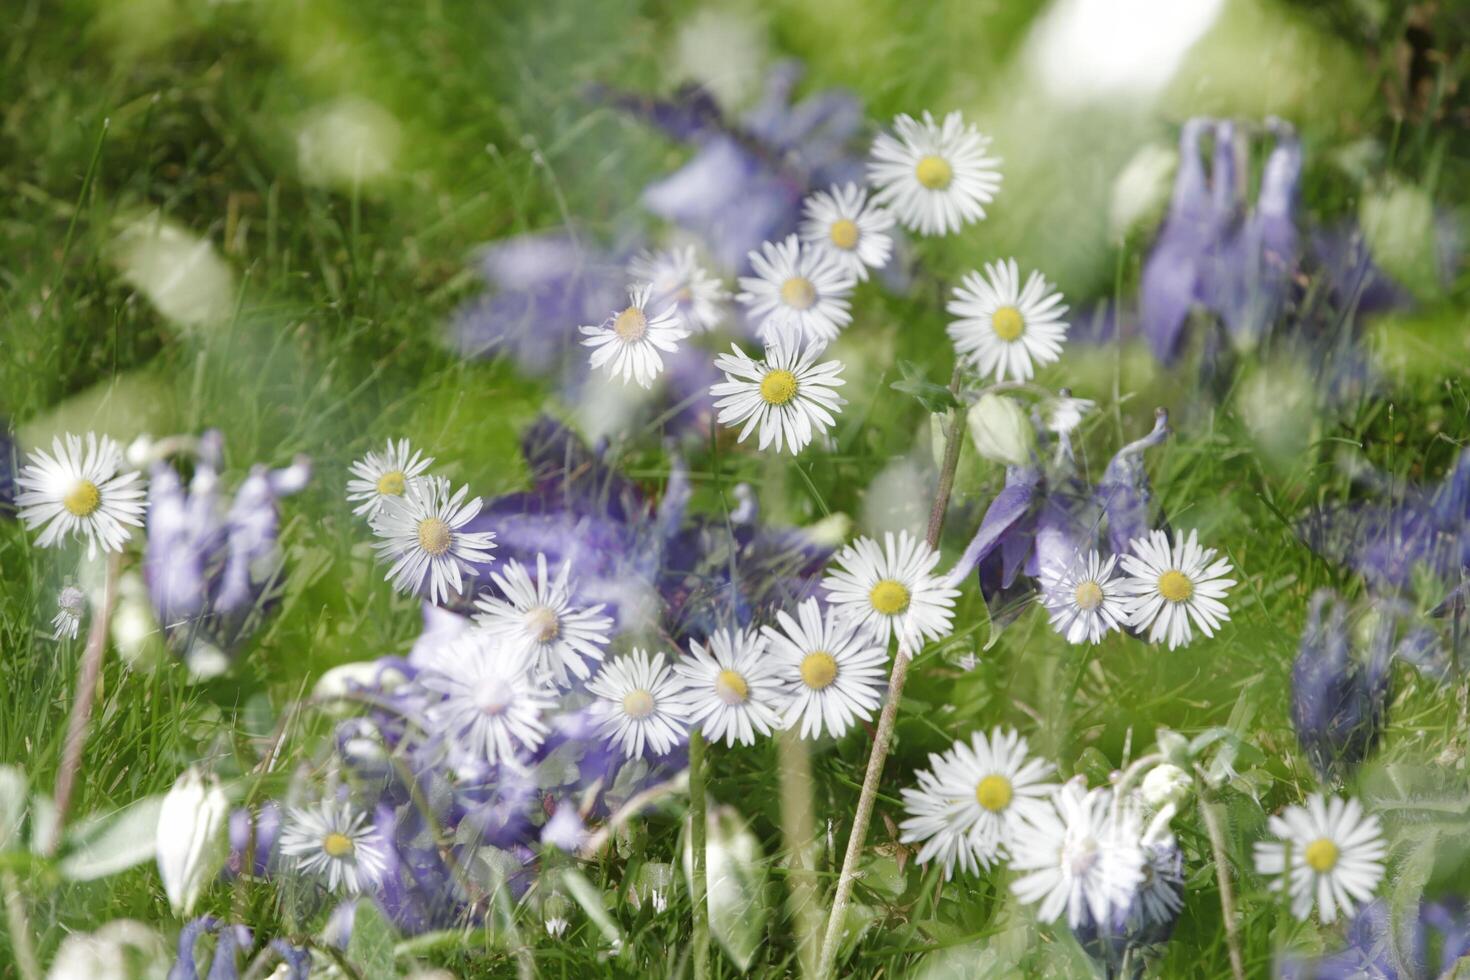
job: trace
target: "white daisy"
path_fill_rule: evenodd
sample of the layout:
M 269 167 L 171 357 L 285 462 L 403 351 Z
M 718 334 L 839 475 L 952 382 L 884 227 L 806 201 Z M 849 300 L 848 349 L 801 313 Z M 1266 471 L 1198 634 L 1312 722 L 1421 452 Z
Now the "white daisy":
M 1277 876 L 1270 886 L 1273 891 L 1285 891 L 1290 895 L 1292 914 L 1299 919 L 1308 919 L 1315 901 L 1322 922 L 1332 923 L 1339 912 L 1350 917 L 1358 903 L 1370 901 L 1384 873 L 1385 842 L 1377 815 L 1365 814 L 1358 800 L 1312 794 L 1304 806 L 1289 806 L 1279 815 L 1271 817 L 1267 826 L 1279 841 L 1255 843 L 1255 867 L 1261 875 Z
M 133 533 L 124 525 L 141 526 L 145 508 L 144 493 L 137 471 L 118 473 L 123 461 L 122 450 L 114 439 L 88 432 L 84 438 L 69 433 L 53 439 L 51 455 L 39 448 L 33 451 L 15 481 L 21 492 L 15 497 L 19 517 L 29 529 L 44 527 L 36 542 L 41 547 L 57 546 L 67 534 L 86 540 L 88 560 L 95 557 L 99 542 L 104 552 L 120 551 Z
M 585 680 L 591 673 L 590 662 L 602 661 L 613 619 L 600 613 L 606 606 L 577 607 L 571 602 L 570 562 L 564 562 L 554 580 L 549 579 L 546 557 L 538 552 L 534 582 L 528 569 L 513 559 L 506 564 L 504 574 L 492 572 L 491 577 L 505 599 L 482 593 L 476 604 L 480 611 L 477 620 L 486 632 L 512 646 L 532 648 L 539 669 L 550 674 L 559 686 L 570 685 L 569 675 Z
M 386 576 L 399 591 L 410 593 L 422 590 L 426 575 L 430 579 L 429 599 L 438 604 L 461 591 L 463 572 L 474 572 L 473 563 L 490 563 L 495 532 L 470 532 L 462 529 L 480 513 L 482 501 L 477 497 L 465 502 L 468 488 L 462 487 L 450 497 L 448 480 L 441 477 L 426 477 L 409 484 L 403 497 L 386 497 L 373 522 L 373 531 L 381 539 L 376 546 L 380 559 L 396 559 Z
M 591 348 L 590 363 L 594 370 L 606 366 L 609 377 L 621 376 L 624 382 L 632 380 L 644 388 L 650 388 L 664 366 L 659 352 L 673 353 L 678 350 L 678 342 L 690 334 L 682 325 L 675 306 L 670 304 L 656 314 L 650 314 L 651 285 L 638 283 L 629 288 L 630 305 L 611 315 L 600 325 L 579 327 L 585 338 L 581 344 Z
M 350 471 L 355 478 L 347 482 L 347 500 L 361 502 L 352 512 L 371 518 L 377 514 L 386 498 L 403 496 L 410 485 L 418 481 L 423 473 L 435 460 L 431 457 L 422 457 L 420 452 L 412 449 L 407 439 L 393 440 L 389 439 L 383 452 L 370 451 L 362 458 L 351 464 Z
M 829 252 L 802 246 L 794 233 L 780 243 L 764 242 L 759 251 L 750 252 L 749 257 L 755 277 L 740 277 L 741 292 L 736 298 L 748 308 L 751 319 L 758 324 L 762 338 L 768 342 L 775 340 L 783 331 L 795 332 L 797 339 L 831 341 L 850 320 L 849 299 L 856 282 Z
M 854 183 L 833 186 L 829 191 L 817 191 L 807 198 L 803 207 L 804 218 L 800 230 L 802 240 L 810 247 L 827 251 L 847 274 L 860 281 L 867 281 L 869 268 L 880 268 L 888 264 L 893 241 L 887 233 L 894 223 L 892 214 L 869 201 L 866 189 Z
M 689 655 L 675 662 L 674 669 L 683 682 L 683 699 L 688 706 L 691 725 L 698 724 L 711 742 L 754 744 L 756 734 L 767 735 L 780 727 L 780 716 L 786 705 L 786 693 L 777 662 L 766 654 L 768 640 L 756 631 L 720 629 L 709 635 L 706 646 L 691 640 Z
M 656 252 L 642 252 L 630 262 L 628 270 L 633 281 L 650 283 L 653 305 L 662 308 L 671 304 L 684 328 L 692 333 L 711 331 L 723 320 L 730 295 L 719 279 L 709 274 L 699 262 L 693 245 Z
M 293 859 L 297 869 L 304 873 L 325 878 L 328 889 L 353 895 L 361 893 L 381 881 L 387 870 L 387 859 L 384 842 L 364 813 L 358 812 L 348 803 L 325 800 L 316 808 L 291 808 L 281 835 L 281 853 Z
M 778 665 L 790 697 L 782 721 L 782 728 L 794 727 L 799 720 L 801 738 L 816 738 L 824 732 L 838 738 L 858 721 L 870 719 L 880 704 L 886 688 L 885 669 L 888 658 L 886 647 L 873 641 L 867 632 L 829 607 L 824 614 L 819 601 L 810 597 L 797 608 L 798 619 L 781 610 L 776 614 L 780 629 L 767 625 L 761 629 L 770 644 L 770 656 Z
M 1099 643 L 1106 633 L 1119 629 L 1127 622 L 1126 601 L 1121 580 L 1113 575 L 1118 556 L 1109 556 L 1105 561 L 1095 549 L 1079 556 L 1070 568 L 1060 573 L 1044 570 L 1041 579 L 1042 591 L 1039 598 L 1050 614 L 1052 627 L 1072 644 Z
M 1126 807 L 1120 816 L 1123 826 L 1115 824 L 1110 812 L 1111 792 L 1101 788 L 1089 791 L 1077 779 L 1059 788 L 1047 807 L 1019 827 L 1010 845 L 1012 870 L 1028 873 L 1012 882 L 1012 890 L 1023 902 L 1039 905 L 1037 916 L 1044 922 L 1054 922 L 1065 912 L 1070 926 L 1076 928 L 1089 914 L 1093 922 L 1108 922 L 1113 910 L 1126 910 L 1143 877 L 1144 858 L 1135 816 Z
M 86 596 L 78 587 L 68 585 L 59 592 L 57 600 L 58 610 L 52 620 L 53 632 L 53 639 L 59 639 L 63 637 L 74 640 L 78 634 L 82 617 L 86 608 Z
M 841 361 L 816 362 L 826 345 L 817 341 L 802 346 L 795 337 L 784 333 L 766 347 L 763 361 L 754 360 L 732 344 L 732 353 L 716 356 L 715 367 L 725 373 L 727 380 L 711 386 L 720 425 L 734 426 L 745 423 L 738 440 L 742 442 L 759 425 L 759 449 L 763 450 L 773 443 L 778 452 L 784 448 L 796 455 L 810 443 L 815 431 L 824 433 L 835 424 L 835 416 L 846 402 L 833 390 L 846 382 L 839 376 L 844 367 Z
M 886 533 L 882 547 L 872 538 L 861 538 L 844 548 L 833 560 L 838 569 L 827 575 L 822 582 L 828 600 L 839 612 L 869 631 L 878 642 L 886 645 L 892 635 L 898 637 L 901 653 L 913 653 L 927 641 L 944 637 L 952 630 L 953 603 L 960 591 L 946 586 L 933 572 L 941 556 L 922 540 L 905 531 L 898 534 Z
M 1128 576 L 1121 584 L 1122 591 L 1130 596 L 1127 602 L 1130 626 L 1149 629 L 1148 640 L 1155 643 L 1166 638 L 1170 650 L 1189 643 L 1192 638 L 1191 621 L 1209 638 L 1230 615 L 1221 600 L 1236 580 L 1224 577 L 1234 572 L 1229 559 L 1215 560 L 1216 550 L 1199 546 L 1196 531 L 1191 529 L 1187 538 L 1177 530 L 1172 549 L 1166 531 L 1154 530 L 1146 537 L 1131 541 L 1132 554 L 1121 556 L 1122 570 Z
M 947 306 L 947 311 L 959 318 L 946 328 L 960 358 L 969 361 L 981 375 L 993 374 L 996 380 L 1030 381 L 1037 367 L 1058 360 L 1069 325 L 1062 319 L 1068 309 L 1059 292 L 1055 292 L 1039 272 L 1031 272 L 1023 287 L 1014 258 L 996 263 L 986 263 L 984 279 L 976 272 L 969 272 L 954 291 L 954 298 Z
M 537 667 L 536 650 L 530 646 L 503 644 L 483 630 L 472 630 L 436 653 L 415 678 L 418 686 L 442 699 L 426 708 L 429 723 L 444 734 L 452 746 L 469 759 L 515 764 L 519 755 L 539 748 L 549 729 L 542 716 L 557 705 L 556 691 Z
M 682 696 L 682 684 L 666 661 L 664 653 L 657 653 L 651 660 L 645 651 L 635 648 L 630 654 L 608 661 L 587 686 L 587 690 L 599 699 L 593 707 L 601 720 L 601 733 L 617 742 L 626 758 L 642 756 L 646 747 L 656 755 L 664 755 L 685 739 L 689 723 L 689 709 Z
M 895 135 L 880 132 L 873 145 L 868 170 L 870 182 L 878 188 L 874 201 L 890 209 L 903 226 L 926 235 L 945 235 L 959 230 L 964 224 L 985 218 L 984 206 L 992 201 L 1001 183 L 1000 160 L 986 155 L 990 141 L 956 111 L 948 114 L 940 126 L 926 110 L 921 122 L 903 113 L 894 119 Z
M 943 863 L 948 880 L 956 863 L 971 874 L 990 867 L 1005 855 L 1014 836 L 1024 830 L 1025 821 L 1045 818 L 1056 785 L 1048 781 L 1053 766 L 1042 760 L 1027 757 L 1027 742 L 1014 731 L 995 728 L 988 738 L 982 731 L 973 734 L 969 743 L 957 740 L 947 753 L 929 755 L 930 769 L 917 773 L 918 788 L 901 790 L 907 817 L 901 824 L 901 840 L 906 843 L 924 842 L 917 859 L 921 864 L 937 858 Z

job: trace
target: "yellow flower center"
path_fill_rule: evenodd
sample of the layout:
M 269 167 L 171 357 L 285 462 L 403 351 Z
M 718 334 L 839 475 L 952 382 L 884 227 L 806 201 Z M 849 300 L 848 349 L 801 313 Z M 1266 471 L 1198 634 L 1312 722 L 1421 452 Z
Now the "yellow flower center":
M 837 677 L 838 667 L 834 657 L 830 653 L 823 651 L 815 651 L 805 656 L 800 666 L 800 671 L 803 682 L 811 689 L 820 691 L 831 685 Z
M 613 330 L 619 338 L 626 343 L 633 343 L 643 339 L 647 332 L 648 322 L 646 314 L 639 308 L 630 306 L 617 315 L 613 325 Z
M 816 301 L 816 291 L 810 280 L 801 276 L 796 276 L 785 280 L 781 287 L 780 294 L 783 304 L 798 310 L 805 310 L 811 307 Z
M 441 556 L 449 550 L 452 540 L 452 534 L 446 522 L 438 518 L 431 517 L 420 521 L 418 525 L 417 534 L 419 544 L 422 550 L 431 556 L 436 557 Z
M 1326 873 L 1333 869 L 1339 858 L 1339 849 L 1333 841 L 1325 838 L 1321 838 L 1311 842 L 1306 846 L 1304 854 L 1305 860 L 1309 867 L 1319 873 Z
M 942 190 L 948 187 L 952 179 L 953 173 L 950 165 L 943 157 L 928 155 L 921 158 L 918 162 L 915 169 L 915 175 L 921 185 L 931 190 Z
M 1010 781 L 1002 775 L 992 774 L 981 779 L 975 788 L 976 801 L 985 809 L 991 812 L 1000 812 L 1008 806 L 1013 796 L 1013 790 Z
M 627 717 L 636 720 L 645 719 L 653 713 L 655 708 L 655 701 L 650 692 L 640 689 L 636 689 L 625 695 L 622 702 L 623 709 Z
M 1024 319 L 1020 313 L 1015 307 L 1005 306 L 996 310 L 992 316 L 992 330 L 1001 341 L 1011 342 L 1020 337 L 1024 329 Z
M 95 483 L 84 480 L 78 482 L 65 496 L 62 501 L 63 505 L 67 511 L 78 517 L 87 517 L 96 511 L 100 505 L 101 499 L 99 490 Z
M 831 224 L 829 231 L 831 242 L 840 249 L 851 250 L 856 246 L 859 238 L 859 228 L 853 220 L 845 218 L 841 218 Z
M 1183 602 L 1191 597 L 1193 590 L 1193 585 L 1189 578 L 1177 570 L 1168 570 L 1161 575 L 1158 580 L 1158 589 L 1161 596 L 1171 602 Z
M 1103 596 L 1102 590 L 1096 581 L 1089 580 L 1079 583 L 1075 590 L 1075 601 L 1079 609 L 1089 611 L 1094 609 L 1102 602 Z
M 330 857 L 339 859 L 351 854 L 354 850 L 353 842 L 347 835 L 337 832 L 331 832 L 322 841 L 322 850 Z
M 767 372 L 760 384 L 760 395 L 766 403 L 775 406 L 785 405 L 795 397 L 798 389 L 798 383 L 794 374 L 786 370 L 779 369 Z
M 538 606 L 528 611 L 525 615 L 525 624 L 528 631 L 542 644 L 549 643 L 559 637 L 560 625 L 559 620 L 554 610 L 544 606 Z
M 896 615 L 906 610 L 910 601 L 910 592 L 903 584 L 891 579 L 879 580 L 870 593 L 870 601 L 874 609 L 884 615 Z
M 376 485 L 377 491 L 380 495 L 391 496 L 401 496 L 405 493 L 406 481 L 405 473 L 398 471 L 392 471 L 384 474 L 379 478 Z
M 715 680 L 714 687 L 716 695 L 723 703 L 733 706 L 744 703 L 748 695 L 748 686 L 744 678 L 738 673 L 732 670 L 726 669 L 720 671 Z

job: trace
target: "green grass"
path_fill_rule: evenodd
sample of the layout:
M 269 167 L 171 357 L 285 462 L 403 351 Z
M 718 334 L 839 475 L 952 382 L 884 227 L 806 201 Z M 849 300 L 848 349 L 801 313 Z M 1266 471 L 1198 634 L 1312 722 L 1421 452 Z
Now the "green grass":
M 405 651 L 418 631 L 417 606 L 386 585 L 340 492 L 349 462 L 390 434 L 408 436 L 439 458 L 440 471 L 487 497 L 522 486 L 518 433 L 542 409 L 566 416 L 553 391 L 502 363 L 461 363 L 438 344 L 442 324 L 479 286 L 469 267 L 481 242 L 574 220 L 596 237 L 651 223 L 637 202 L 643 183 L 681 161 L 685 151 L 577 95 L 592 80 L 656 91 L 684 2 L 508 4 L 207 3 L 202 0 L 15 0 L 0 57 L 0 409 L 28 446 L 64 429 L 103 428 L 119 438 L 221 429 L 232 484 L 253 464 L 311 455 L 317 473 L 309 489 L 286 503 L 282 540 L 290 573 L 282 606 L 226 678 L 192 686 L 176 662 L 133 666 L 108 656 L 73 812 L 102 812 L 164 789 L 195 759 L 243 777 L 279 729 L 286 754 L 253 793 L 283 793 L 294 766 L 321 761 L 327 721 L 291 707 L 330 666 Z M 1065 930 L 1038 929 L 1005 898 L 1004 875 L 939 883 L 901 855 L 885 822 L 927 755 L 975 729 L 1015 724 L 1062 770 L 1097 781 L 1150 746 L 1158 725 L 1192 735 L 1217 724 L 1239 728 L 1265 756 L 1250 784 L 1226 791 L 1247 962 L 1258 976 L 1281 949 L 1334 945 L 1333 930 L 1293 923 L 1248 870 L 1251 845 L 1268 814 L 1317 786 L 1291 732 L 1285 692 L 1309 594 L 1326 585 L 1358 597 L 1361 584 L 1308 552 L 1289 525 L 1306 507 L 1353 493 L 1333 459 L 1352 446 L 1398 479 L 1437 480 L 1470 436 L 1470 328 L 1463 271 L 1453 286 L 1372 330 L 1372 350 L 1387 372 L 1383 395 L 1315 420 L 1300 453 L 1283 460 L 1261 452 L 1229 391 L 1215 403 L 1201 398 L 1188 367 L 1165 374 L 1134 350 L 1075 350 L 1041 379 L 1102 403 L 1083 440 L 1094 478 L 1117 445 L 1144 432 L 1156 404 L 1171 409 L 1177 435 L 1148 457 L 1156 497 L 1175 526 L 1196 526 L 1244 572 L 1223 634 L 1172 654 L 1120 637 L 1087 651 L 1062 646 L 1035 611 L 998 630 L 972 588 L 963 597 L 957 637 L 921 656 L 911 674 L 871 839 L 873 872 L 856 893 L 870 921 L 846 968 L 856 975 L 905 975 L 988 954 L 1013 975 L 1068 975 L 1083 961 Z M 1019 64 L 1029 5 L 939 5 L 923 15 L 896 0 L 830 6 L 776 2 L 765 12 L 777 46 L 809 62 L 808 88 L 841 83 L 862 93 L 876 121 L 897 110 L 964 108 L 1008 138 L 1006 192 L 989 223 L 917 251 L 936 278 L 905 299 L 866 289 L 843 345 L 853 363 L 836 454 L 779 465 L 753 453 L 686 447 L 699 508 L 718 511 L 736 481 L 755 486 L 768 519 L 797 524 L 862 512 L 869 483 L 930 439 L 925 412 L 890 387 L 899 357 L 947 378 L 951 356 L 935 294 L 981 260 L 1006 253 L 1053 270 L 1071 296 L 1131 293 L 1145 242 L 1109 243 L 1104 230 L 1111 176 L 1144 142 L 1172 140 L 1170 125 L 1193 112 L 1291 115 L 1309 147 L 1306 210 L 1327 220 L 1353 213 L 1361 186 L 1332 161 L 1368 142 L 1373 171 L 1424 186 L 1446 214 L 1463 216 L 1467 180 L 1463 54 L 1438 61 L 1426 111 L 1394 116 L 1403 82 L 1391 64 L 1404 12 L 1390 3 L 1377 25 L 1351 5 L 1234 4 L 1185 83 L 1152 109 L 1039 117 Z M 0 521 L 0 762 L 22 764 L 39 790 L 54 785 L 82 645 L 49 640 L 55 594 L 78 554 L 37 549 L 16 523 Z M 171 324 L 117 272 L 117 237 L 131 223 L 154 212 L 212 243 L 234 276 L 225 325 L 189 330 Z M 334 192 L 302 181 L 293 129 L 319 103 L 350 95 L 376 100 L 400 125 L 399 169 L 374 188 Z M 1402 667 L 1384 750 L 1359 779 L 1368 788 L 1409 772 L 1464 782 L 1470 745 L 1462 700 Z M 640 976 L 684 963 L 690 905 L 681 887 L 663 915 L 616 906 L 627 952 L 609 959 L 585 917 L 554 943 L 526 916 L 542 976 Z M 792 922 L 784 916 L 775 743 L 714 752 L 710 794 L 747 816 L 772 866 L 772 919 L 751 973 L 774 977 L 796 972 Z M 67 934 L 122 916 L 177 929 L 151 866 L 82 886 L 26 864 L 23 886 L 44 963 Z M 1195 818 L 1175 824 L 1187 857 L 1189 896 L 1163 976 L 1229 975 L 1209 845 Z M 834 878 L 866 758 L 866 737 L 817 744 L 811 763 L 823 884 Z M 593 882 L 620 894 L 642 861 L 673 861 L 682 806 L 670 804 L 640 822 L 631 857 L 584 868 Z M 293 929 L 271 889 L 213 889 L 206 905 L 271 935 Z M 957 555 L 1002 474 L 968 460 L 944 542 Z M 423 956 L 467 976 L 514 974 L 513 960 L 483 933 Z M 659 487 L 670 469 L 656 432 L 638 431 L 621 450 L 639 479 Z M 1426 880 L 1431 896 L 1469 875 L 1463 823 Z M 1209 82 L 1215 64 L 1287 76 L 1280 87 Z M 1287 48 L 1251 56 L 1253 37 L 1281 28 Z M 16 974 L 7 936 L 0 939 L 0 976 Z M 1456 51 L 1447 14 L 1433 50 Z M 1340 113 L 1329 93 L 1341 89 L 1360 110 Z M 967 650 L 981 659 L 972 672 L 954 666 Z M 1407 869 L 1392 887 L 1424 887 Z

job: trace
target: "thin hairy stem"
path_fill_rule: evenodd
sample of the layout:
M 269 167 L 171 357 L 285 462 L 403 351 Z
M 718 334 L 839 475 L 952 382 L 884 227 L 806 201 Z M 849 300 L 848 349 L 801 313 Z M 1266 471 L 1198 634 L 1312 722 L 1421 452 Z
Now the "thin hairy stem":
M 710 928 L 706 878 L 706 842 L 707 832 L 705 767 L 704 763 L 705 743 L 702 733 L 696 728 L 690 733 L 689 744 L 690 845 L 692 856 L 692 886 L 691 899 L 693 922 L 693 943 L 692 956 L 695 980 L 707 980 L 710 975 Z

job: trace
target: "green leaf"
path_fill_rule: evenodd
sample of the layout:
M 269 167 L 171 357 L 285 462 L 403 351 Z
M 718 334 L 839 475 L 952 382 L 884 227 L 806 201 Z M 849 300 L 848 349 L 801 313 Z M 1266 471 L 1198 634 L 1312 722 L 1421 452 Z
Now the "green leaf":
M 21 843 L 21 835 L 28 802 L 28 785 L 24 770 L 14 766 L 0 766 L 0 852 L 12 849 Z
M 619 928 L 609 913 L 600 890 L 595 886 L 580 872 L 573 868 L 563 868 L 560 873 L 561 884 L 565 891 L 575 899 L 609 944 L 617 948 L 621 947 L 622 938 Z
M 921 369 L 911 362 L 900 360 L 897 367 L 903 376 L 902 380 L 891 382 L 891 388 L 915 398 L 931 413 L 940 413 L 959 407 L 959 402 L 948 388 L 928 380 Z
M 164 797 L 160 795 L 142 798 L 110 814 L 94 815 L 66 829 L 63 842 L 63 855 L 59 867 L 63 876 L 76 881 L 89 881 L 115 874 L 155 857 L 157 824 Z
M 731 806 L 716 806 L 707 813 L 706 868 L 707 891 L 711 932 L 722 948 L 742 972 L 748 968 L 765 937 L 765 926 L 769 913 L 766 891 L 767 870 L 760 842 L 741 815 Z M 683 850 L 686 881 L 693 895 L 692 872 L 693 856 L 687 819 Z
M 398 937 L 391 924 L 386 921 L 375 903 L 365 898 L 358 900 L 353 920 L 352 932 L 346 955 L 363 977 L 386 977 L 398 975 L 395 966 L 395 945 Z

